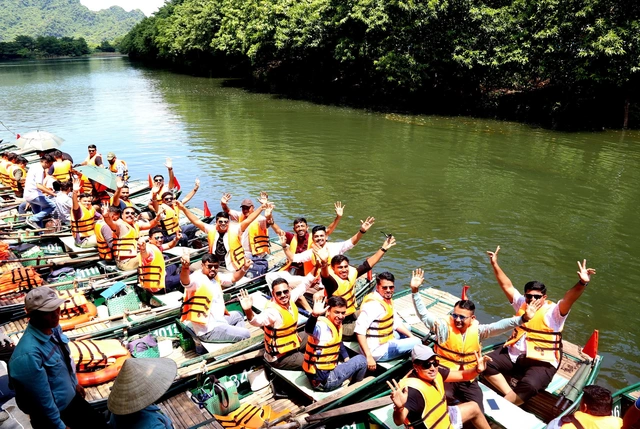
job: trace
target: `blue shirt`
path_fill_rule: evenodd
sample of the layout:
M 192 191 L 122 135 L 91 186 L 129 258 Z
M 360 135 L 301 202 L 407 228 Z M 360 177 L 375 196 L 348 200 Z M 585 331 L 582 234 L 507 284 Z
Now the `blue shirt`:
M 24 412 L 31 415 L 37 415 L 39 419 L 50 421 L 55 428 L 66 429 L 65 425 L 60 418 L 60 411 L 65 409 L 76 395 L 77 380 L 69 352 L 68 339 L 62 332 L 60 325 L 53 329 L 53 335 L 46 334 L 29 324 L 18 344 L 9 362 L 9 374 L 16 392 L 16 401 L 20 409 Z
M 157 405 L 153 404 L 137 412 L 126 415 L 116 415 L 112 413 L 109 424 L 113 429 L 174 429 L 171 421 L 160 409 Z

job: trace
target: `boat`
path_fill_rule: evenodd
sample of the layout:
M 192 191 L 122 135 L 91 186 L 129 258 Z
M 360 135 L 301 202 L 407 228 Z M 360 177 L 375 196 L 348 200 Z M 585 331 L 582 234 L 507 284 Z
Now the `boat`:
M 612 415 L 618 417 L 623 418 L 630 407 L 633 407 L 636 401 L 640 396 L 640 382 L 639 382 L 618 391 L 612 394 L 613 404 Z M 640 424 L 637 423 L 630 427 L 633 429 L 640 428 Z

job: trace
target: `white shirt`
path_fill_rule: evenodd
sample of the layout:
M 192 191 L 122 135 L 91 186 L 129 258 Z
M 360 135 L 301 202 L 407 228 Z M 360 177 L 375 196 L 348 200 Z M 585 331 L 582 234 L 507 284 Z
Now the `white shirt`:
M 232 273 L 218 273 L 219 284 L 216 280 L 212 280 L 201 272 L 202 270 L 198 270 L 190 274 L 190 284 L 185 287 L 185 298 L 187 290 L 193 292 L 202 285 L 207 285 L 212 294 L 212 299 L 206 324 L 202 324 L 189 322 L 190 326 L 198 337 L 212 331 L 214 328 L 223 324 L 228 324 L 224 316 L 225 308 L 225 304 L 221 285 L 228 286 L 232 284 Z
M 361 305 L 360 309 L 360 313 L 357 318 L 354 330 L 355 334 L 366 335 L 366 332 L 373 322 L 374 321 L 383 318 L 386 313 L 385 309 L 379 301 L 371 300 Z M 371 353 L 372 357 L 376 360 L 382 357 L 387 351 L 389 344 L 388 342 L 381 345 L 378 338 L 374 337 L 367 338 L 367 344 Z M 394 324 L 393 329 L 396 330 L 401 323 L 401 322 L 394 309 Z M 372 292 L 380 299 L 385 299 L 376 291 Z
M 56 212 L 59 220 L 63 223 L 69 223 L 70 218 L 70 214 L 72 207 L 73 202 L 72 198 L 68 193 L 60 191 L 56 195 L 53 201 L 56 207 Z
M 222 239 L 226 251 L 225 258 L 225 267 L 228 271 L 235 272 L 236 270 L 231 260 L 231 257 L 229 241 L 229 233 L 232 228 L 236 228 L 235 233 L 239 236 L 239 224 L 235 223 L 229 223 L 227 230 Z M 214 232 L 217 230 L 215 225 L 205 224 L 205 229 L 207 234 L 212 231 Z M 212 244 L 212 253 L 216 255 L 217 239 Z M 251 254 L 250 252 L 247 254 Z
M 350 239 L 342 242 L 334 243 L 326 242 L 324 247 L 328 250 L 330 258 L 343 254 L 354 247 L 354 245 Z M 308 249 L 305 251 L 294 255 L 293 260 L 294 263 L 302 263 L 307 262 L 311 260 L 313 254 L 312 249 Z
M 241 241 L 246 254 L 248 255 L 252 254 L 250 246 L 249 237 L 249 227 L 247 227 L 242 234 Z M 254 222 L 259 222 L 260 228 L 264 229 L 268 231 L 267 218 L 260 214 Z M 232 210 L 229 212 L 230 220 L 240 223 L 240 217 L 242 213 L 236 210 Z
M 561 315 L 559 307 L 557 303 L 553 303 L 550 308 L 546 313 L 544 317 L 544 320 L 547 326 L 556 332 L 560 332 L 562 330 L 568 314 L 564 316 Z M 519 340 L 514 344 L 508 347 L 508 348 L 510 358 L 514 364 L 519 356 L 526 353 L 526 343 L 525 339 L 527 334 L 525 332 Z M 513 299 L 512 306 L 516 312 L 520 310 L 521 306 L 526 302 L 526 298 L 516 290 Z M 559 363 L 557 360 L 553 365 L 557 368 Z
M 28 170 L 27 175 L 25 180 L 24 193 L 23 195 L 25 200 L 28 202 L 34 200 L 38 197 L 45 196 L 42 191 L 39 190 L 36 185 L 38 184 L 43 185 L 45 175 L 44 170 L 40 162 L 32 165 Z

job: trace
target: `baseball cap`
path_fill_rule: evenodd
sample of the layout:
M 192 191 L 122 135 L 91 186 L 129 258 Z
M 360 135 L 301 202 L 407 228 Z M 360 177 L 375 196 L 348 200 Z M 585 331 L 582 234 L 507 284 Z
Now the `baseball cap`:
M 116 157 L 115 153 L 111 152 L 110 151 L 107 155 L 107 160 L 110 160 L 115 158 Z
M 247 206 L 247 207 L 251 206 L 255 206 L 254 205 L 251 199 L 248 198 L 241 201 L 240 207 Z
M 411 355 L 412 361 L 420 360 L 421 361 L 426 361 L 435 356 L 435 354 L 431 348 L 422 344 L 417 344 L 413 349 Z
M 39 287 L 32 290 L 25 296 L 25 309 L 27 313 L 37 310 L 45 312 L 52 312 L 61 306 L 66 300 L 59 298 L 55 291 L 47 287 Z

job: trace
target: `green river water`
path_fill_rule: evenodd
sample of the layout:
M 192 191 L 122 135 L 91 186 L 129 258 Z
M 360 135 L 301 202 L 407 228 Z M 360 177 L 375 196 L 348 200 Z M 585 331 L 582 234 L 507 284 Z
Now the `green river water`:
M 512 123 L 464 118 L 389 115 L 291 100 L 248 92 L 216 79 L 198 78 L 139 67 L 122 58 L 0 63 L 0 121 L 19 134 L 35 129 L 49 130 L 66 139 L 63 148 L 79 162 L 86 156 L 86 145 L 93 143 L 104 156 L 111 150 L 128 163 L 131 176 L 145 179 L 148 173 L 164 173 L 164 157 L 173 157 L 176 175 L 185 191 L 197 176 L 203 184 L 192 204 L 201 208 L 204 199 L 217 212 L 221 193 L 233 193 L 232 207 L 266 189 L 276 205 L 276 222 L 288 227 L 296 216 L 304 215 L 312 225 L 333 220 L 333 202 L 340 200 L 346 205 L 345 216 L 332 238 L 343 241 L 357 231 L 360 219 L 375 215 L 376 224 L 349 256 L 357 263 L 375 251 L 385 239 L 379 231 L 395 234 L 399 244 L 388 252 L 376 269 L 392 270 L 401 286 L 408 285 L 412 268 L 425 268 L 427 284 L 459 295 L 463 283 L 471 285 L 470 296 L 478 305 L 478 318 L 485 323 L 513 314 L 493 275 L 485 251 L 501 245 L 500 264 L 520 290 L 527 281 L 537 279 L 548 285 L 550 299 L 557 300 L 576 283 L 577 260 L 584 258 L 599 271 L 572 311 L 565 328 L 565 339 L 583 345 L 595 328 L 600 330 L 600 353 L 605 357 L 598 383 L 616 389 L 640 380 L 638 333 L 640 329 L 640 261 L 640 215 L 640 135 L 638 131 L 564 134 Z M 11 139 L 13 135 L 0 126 L 0 138 Z

